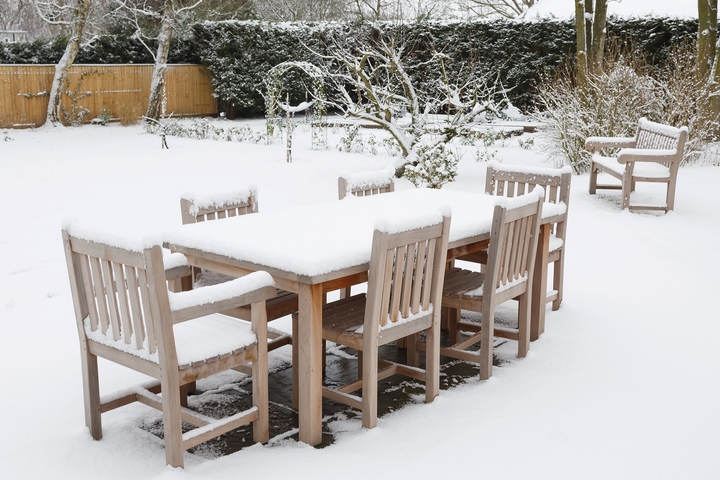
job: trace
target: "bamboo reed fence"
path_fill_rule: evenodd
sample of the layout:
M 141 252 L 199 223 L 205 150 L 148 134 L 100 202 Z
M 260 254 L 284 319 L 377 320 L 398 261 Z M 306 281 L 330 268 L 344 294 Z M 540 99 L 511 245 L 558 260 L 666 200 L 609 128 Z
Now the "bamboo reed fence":
M 86 124 L 99 115 L 104 107 L 113 118 L 131 123 L 138 120 L 146 111 L 153 69 L 153 65 L 75 65 L 70 68 L 68 94 L 63 95 L 63 104 L 69 120 L 81 107 L 90 110 L 82 119 Z M 49 93 L 55 70 L 55 65 L 0 65 L 0 128 L 25 128 L 41 126 L 45 122 Z M 203 65 L 168 65 L 165 76 L 166 90 L 166 113 L 173 116 L 210 115 L 218 113 L 217 101 L 214 97 L 209 74 Z

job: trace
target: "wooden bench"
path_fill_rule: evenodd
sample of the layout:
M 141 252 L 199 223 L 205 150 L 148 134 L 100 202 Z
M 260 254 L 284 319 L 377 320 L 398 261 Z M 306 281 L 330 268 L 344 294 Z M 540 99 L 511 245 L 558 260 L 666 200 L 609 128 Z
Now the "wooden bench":
M 674 209 L 674 201 L 677 173 L 682 160 L 684 148 L 688 135 L 688 127 L 677 128 L 649 121 L 644 118 L 640 118 L 635 138 L 613 137 L 589 137 L 586 141 L 585 147 L 593 152 L 590 175 L 589 194 L 595 194 L 597 189 L 609 189 L 622 190 L 621 201 L 622 209 L 637 210 L 662 210 L 666 212 Z M 636 182 L 658 182 L 667 184 L 666 201 L 664 205 L 630 205 L 630 194 L 634 191 Z M 620 180 L 622 185 L 597 185 L 597 174 L 604 172 Z M 620 149 L 616 157 L 607 157 L 598 153 L 603 149 Z

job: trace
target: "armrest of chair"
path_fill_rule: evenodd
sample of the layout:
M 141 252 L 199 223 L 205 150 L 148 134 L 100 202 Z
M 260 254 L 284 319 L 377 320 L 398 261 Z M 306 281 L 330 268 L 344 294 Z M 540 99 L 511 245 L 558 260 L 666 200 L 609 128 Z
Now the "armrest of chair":
M 630 162 L 653 162 L 657 163 L 672 162 L 678 158 L 676 150 L 664 149 L 646 149 L 622 148 L 618 154 L 617 161 L 622 164 Z
M 234 308 L 258 302 L 263 302 L 276 296 L 275 282 L 267 272 L 259 271 L 221 284 L 204 287 L 185 292 L 168 292 L 171 310 L 174 324 L 202 316 L 225 311 Z
M 176 252 L 164 255 L 163 259 L 165 270 L 166 280 L 172 281 L 188 276 L 192 275 L 192 268 L 189 264 L 186 257 L 181 253 Z
M 636 142 L 635 137 L 587 137 L 585 144 L 585 149 L 594 151 L 604 148 L 631 148 L 635 146 Z

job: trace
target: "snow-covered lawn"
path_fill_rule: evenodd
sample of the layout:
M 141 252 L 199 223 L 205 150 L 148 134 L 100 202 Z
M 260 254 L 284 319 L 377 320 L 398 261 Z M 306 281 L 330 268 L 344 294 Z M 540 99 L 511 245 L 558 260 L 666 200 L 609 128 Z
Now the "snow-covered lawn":
M 0 401 L 0 479 L 279 478 L 395 478 L 720 479 L 720 293 L 718 240 L 720 233 L 720 167 L 693 166 L 680 169 L 675 212 L 663 215 L 621 212 L 612 195 L 588 196 L 586 175 L 573 177 L 568 235 L 565 297 L 560 311 L 548 311 L 545 334 L 532 345 L 528 356 L 495 368 L 489 382 L 474 381 L 444 392 L 431 404 L 415 404 L 381 418 L 377 429 L 363 432 L 358 420 L 350 421 L 332 446 L 319 450 L 287 439 L 212 460 L 186 453 L 186 471 L 166 470 L 162 441 L 138 427 L 144 420 L 156 418 L 156 412 L 143 406 L 126 407 L 103 416 L 104 440 L 93 442 L 84 423 L 78 340 L 60 235 L 61 220 L 72 215 L 85 224 L 142 234 L 180 225 L 179 197 L 186 191 L 225 191 L 251 182 L 257 185 L 261 212 L 336 199 L 339 172 L 381 169 L 394 159 L 383 152 L 378 155 L 310 151 L 309 134 L 297 129 L 293 164 L 286 164 L 284 147 L 168 137 L 169 150 L 160 150 L 160 140 L 136 127 L 113 125 L 36 131 L 8 131 L 13 140 L 0 143 L 0 202 L 6 209 L 0 229 L 0 362 L 4 389 Z M 482 192 L 486 164 L 476 162 L 469 151 L 461 161 L 458 181 L 443 188 Z M 101 385 L 106 391 L 138 382 L 138 375 L 107 363 L 101 363 Z M 505 163 L 544 165 L 538 151 L 520 149 L 515 139 L 498 153 Z M 415 188 L 404 179 L 397 182 L 397 189 Z M 640 195 L 656 194 L 641 184 Z

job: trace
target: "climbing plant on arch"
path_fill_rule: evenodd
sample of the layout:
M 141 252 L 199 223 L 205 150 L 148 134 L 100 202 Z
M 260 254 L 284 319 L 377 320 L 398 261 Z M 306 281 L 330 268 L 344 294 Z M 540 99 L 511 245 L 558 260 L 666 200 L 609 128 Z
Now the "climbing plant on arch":
M 327 148 L 326 129 L 326 118 L 327 112 L 325 92 L 325 86 L 322 69 L 308 62 L 299 62 L 287 61 L 279 64 L 270 69 L 264 81 L 266 89 L 266 95 L 264 95 L 266 111 L 266 126 L 268 139 L 273 137 L 279 130 L 281 124 L 280 107 L 280 101 L 283 90 L 283 78 L 286 73 L 292 70 L 298 70 L 311 78 L 311 94 L 314 100 L 313 109 L 312 134 L 312 142 L 313 148 Z

